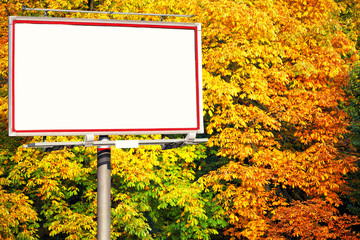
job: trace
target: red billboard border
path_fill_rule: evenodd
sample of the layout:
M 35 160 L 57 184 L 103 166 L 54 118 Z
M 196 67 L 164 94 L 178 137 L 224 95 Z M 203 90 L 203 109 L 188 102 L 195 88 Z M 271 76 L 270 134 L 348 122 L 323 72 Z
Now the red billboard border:
M 156 132 L 189 131 L 187 132 L 197 131 L 201 130 L 200 117 L 200 98 L 199 93 L 200 89 L 199 82 L 199 69 L 198 34 L 198 26 L 188 26 L 166 25 L 145 24 L 125 23 L 101 22 L 71 21 L 55 21 L 33 20 L 13 20 L 12 25 L 12 124 L 12 132 L 17 133 L 79 133 L 83 132 L 86 133 L 93 132 L 91 133 L 122 132 Z M 195 36 L 195 62 L 196 84 L 196 100 L 197 104 L 196 108 L 197 126 L 196 128 L 154 128 L 148 129 L 144 128 L 134 129 L 49 129 L 27 130 L 16 130 L 15 125 L 15 26 L 17 23 L 28 24 L 54 24 L 71 25 L 94 26 L 102 26 L 125 27 L 152 28 L 182 29 L 194 30 Z

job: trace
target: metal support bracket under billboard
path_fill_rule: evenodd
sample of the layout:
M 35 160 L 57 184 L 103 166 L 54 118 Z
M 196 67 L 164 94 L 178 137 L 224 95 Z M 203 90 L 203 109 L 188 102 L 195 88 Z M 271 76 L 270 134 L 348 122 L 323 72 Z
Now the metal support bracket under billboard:
M 86 135 L 85 138 L 85 145 L 83 146 L 88 147 L 93 146 L 94 139 L 94 135 L 92 134 L 90 135 Z
M 85 141 L 63 142 L 40 142 L 23 145 L 24 148 L 44 148 L 45 152 L 51 151 L 60 150 L 66 147 L 71 148 L 80 146 L 91 147 L 95 146 L 99 147 L 106 146 L 115 146 L 119 148 L 132 148 L 130 146 L 134 146 L 134 144 L 143 145 L 161 145 L 163 150 L 165 150 L 184 146 L 205 143 L 209 140 L 206 138 L 196 138 L 196 133 L 190 133 L 183 139 L 162 139 L 140 140 L 127 140 L 109 141 L 103 142 L 105 141 L 94 141 L 94 135 L 88 135 L 85 137 Z M 123 144 L 127 141 L 130 144 Z

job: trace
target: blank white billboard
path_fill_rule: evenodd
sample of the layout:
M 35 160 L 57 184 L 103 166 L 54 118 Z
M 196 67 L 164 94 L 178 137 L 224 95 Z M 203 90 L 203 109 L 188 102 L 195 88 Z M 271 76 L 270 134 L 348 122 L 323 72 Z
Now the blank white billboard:
M 201 61 L 201 26 L 197 23 L 136 22 L 130 21 L 20 17 L 10 17 L 9 22 L 9 135 L 13 136 L 109 134 L 163 134 L 197 132 L 203 133 Z

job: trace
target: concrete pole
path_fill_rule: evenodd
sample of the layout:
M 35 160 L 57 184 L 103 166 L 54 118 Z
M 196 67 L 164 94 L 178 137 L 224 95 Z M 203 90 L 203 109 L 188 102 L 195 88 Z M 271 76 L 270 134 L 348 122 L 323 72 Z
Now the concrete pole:
M 110 146 L 102 146 L 97 148 L 97 240 L 110 240 L 111 232 L 111 153 Z M 109 141 L 108 136 L 100 136 L 98 141 Z

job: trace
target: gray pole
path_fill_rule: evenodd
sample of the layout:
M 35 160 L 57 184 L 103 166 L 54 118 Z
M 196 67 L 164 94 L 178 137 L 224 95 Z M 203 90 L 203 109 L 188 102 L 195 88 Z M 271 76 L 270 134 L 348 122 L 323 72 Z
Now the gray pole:
M 111 153 L 110 146 L 98 146 L 97 151 L 97 240 L 110 240 L 111 224 L 111 163 Z M 109 141 L 108 136 L 100 136 L 98 141 Z

